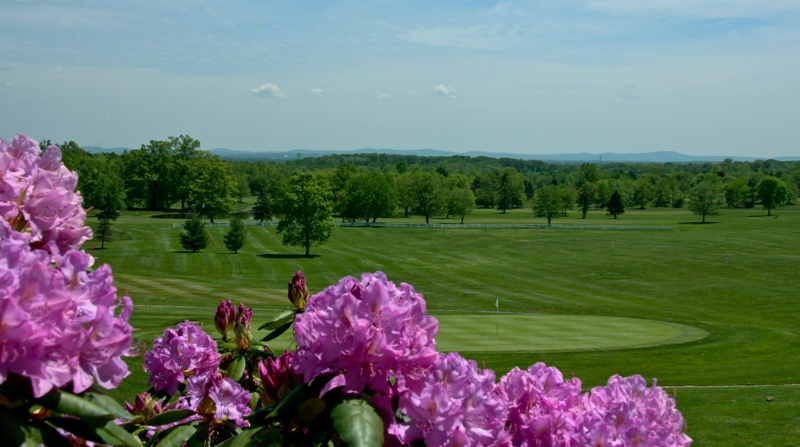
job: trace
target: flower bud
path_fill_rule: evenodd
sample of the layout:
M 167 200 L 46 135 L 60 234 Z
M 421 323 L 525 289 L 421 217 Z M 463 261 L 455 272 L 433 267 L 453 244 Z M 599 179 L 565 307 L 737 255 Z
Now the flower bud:
M 237 313 L 235 323 L 236 346 L 241 350 L 249 349 L 252 341 L 251 323 L 252 321 L 252 309 L 247 308 L 242 304 L 240 303 Z
M 153 399 L 149 393 L 145 392 L 135 397 L 134 405 L 131 405 L 126 402 L 126 409 L 130 412 L 134 414 L 142 415 L 145 421 L 162 412 L 160 401 Z
M 235 312 L 230 299 L 229 300 L 221 302 L 217 309 L 215 317 L 215 325 L 217 329 L 222 335 L 223 340 L 227 341 L 229 332 L 233 329 L 235 321 Z
M 291 280 L 288 284 L 288 297 L 290 301 L 298 310 L 303 311 L 309 294 L 302 271 L 298 270 Z

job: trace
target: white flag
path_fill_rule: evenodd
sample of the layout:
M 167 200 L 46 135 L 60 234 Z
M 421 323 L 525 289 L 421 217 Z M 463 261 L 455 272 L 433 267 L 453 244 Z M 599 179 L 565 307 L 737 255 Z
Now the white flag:
M 496 301 L 495 305 L 498 310 L 499 310 L 499 298 L 497 298 Z

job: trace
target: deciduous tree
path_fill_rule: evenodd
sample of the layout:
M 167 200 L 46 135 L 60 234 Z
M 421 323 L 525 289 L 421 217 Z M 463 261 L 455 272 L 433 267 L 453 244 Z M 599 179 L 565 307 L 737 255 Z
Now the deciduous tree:
M 557 186 L 550 185 L 546 185 L 536 191 L 533 200 L 533 212 L 536 217 L 545 217 L 549 226 L 551 224 L 551 220 L 561 217 L 561 212 L 563 205 L 563 197 Z
M 329 186 L 308 172 L 295 175 L 290 181 L 287 190 L 282 198 L 280 208 L 283 214 L 276 231 L 283 234 L 282 244 L 289 246 L 305 246 L 306 257 L 310 252 L 310 247 L 323 244 L 330 236 L 335 226 L 332 217 L 331 192 Z
M 705 223 L 706 216 L 720 215 L 720 207 L 724 199 L 723 191 L 721 181 L 716 179 L 707 179 L 698 183 L 690 192 L 688 208 L 695 214 L 702 216 L 702 223 Z
M 779 179 L 771 176 L 764 176 L 758 183 L 756 187 L 756 196 L 761 201 L 763 208 L 768 209 L 768 216 L 771 215 L 771 209 L 776 207 L 786 202 L 789 197 L 789 190 L 786 184 Z
M 424 216 L 427 224 L 431 216 L 443 214 L 446 210 L 446 192 L 443 183 L 443 178 L 440 174 L 428 171 L 416 171 L 410 180 L 409 187 L 409 191 L 414 203 L 413 208 L 414 213 Z

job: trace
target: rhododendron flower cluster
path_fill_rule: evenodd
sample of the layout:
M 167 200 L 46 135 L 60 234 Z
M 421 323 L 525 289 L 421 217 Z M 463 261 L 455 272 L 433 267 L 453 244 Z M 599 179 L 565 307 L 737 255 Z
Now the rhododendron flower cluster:
M 221 357 L 216 342 L 200 328 L 187 320 L 178 324 L 175 329 L 167 328 L 163 335 L 154 340 L 152 349 L 146 352 L 144 370 L 150 372 L 149 382 L 157 391 L 164 390 L 170 394 L 176 393 L 181 384 L 185 384 L 186 395 L 179 398 L 176 408 L 193 410 L 202 415 L 212 416 L 215 421 L 230 420 L 240 427 L 247 427 L 247 422 L 243 419 L 252 412 L 249 406 L 252 395 L 234 380 L 222 376 L 219 369 Z M 241 306 L 242 314 L 249 310 Z M 246 314 L 241 321 L 247 319 Z
M 106 264 L 90 273 L 86 272 L 93 262 L 93 258 L 82 251 L 69 250 L 62 256 L 31 248 L 32 234 L 15 232 L 6 221 L 0 221 L 0 313 L 2 320 L 0 327 L 0 383 L 4 382 L 10 372 L 31 378 L 34 396 L 40 397 L 52 389 L 62 387 L 73 381 L 73 392 L 83 392 L 96 381 L 105 388 L 115 388 L 129 373 L 127 366 L 119 357 L 128 353 L 132 344 L 131 327 L 128 323 L 132 309 L 132 302 L 127 296 L 119 298 L 112 284 L 111 270 Z
M 579 445 L 595 445 L 655 447 L 678 447 L 689 446 L 692 440 L 683 433 L 684 421 L 681 414 L 675 407 L 675 401 L 656 385 L 655 378 L 652 387 L 648 388 L 643 377 L 637 375 L 625 378 L 614 374 L 605 387 L 595 387 L 590 394 L 585 395 L 579 413 L 579 429 L 577 441 Z
M 31 230 L 31 243 L 35 246 L 43 246 L 53 241 L 59 253 L 63 254 L 70 249 L 76 249 L 92 236 L 91 228 L 84 225 L 86 214 L 82 207 L 82 198 L 79 192 L 74 191 L 77 184 L 77 175 L 66 168 L 61 161 L 61 151 L 57 146 L 49 146 L 43 155 L 37 142 L 21 134 L 15 136 L 10 143 L 0 138 L 0 216 L 18 231 Z
M 153 343 L 152 349 L 145 353 L 144 370 L 150 373 L 149 383 L 158 391 L 165 390 L 170 394 L 175 394 L 180 384 L 184 383 L 189 377 L 202 376 L 218 371 L 220 360 L 216 342 L 199 327 L 192 324 L 188 321 L 179 323 L 175 329 L 167 328 L 162 336 L 156 338 Z
M 606 387 L 595 388 L 590 394 L 581 394 L 581 381 L 575 378 L 566 381 L 559 370 L 539 362 L 525 370 L 514 368 L 496 384 L 493 371 L 479 371 L 475 362 L 466 360 L 456 353 L 436 354 L 433 338 L 438 330 L 437 320 L 425 314 L 425 301 L 410 285 L 403 284 L 398 288 L 380 272 L 362 275 L 361 281 L 348 277 L 309 298 L 304 312 L 295 317 L 295 339 L 299 346 L 291 362 L 295 372 L 302 375 L 305 383 L 316 377 L 329 376 L 321 396 L 338 387 L 351 394 L 372 390 L 371 399 L 385 423 L 385 436 L 388 444 L 409 444 L 422 439 L 427 446 L 596 446 L 685 447 L 692 442 L 683 432 L 683 420 L 672 399 L 658 387 L 647 388 L 642 376 L 612 377 Z M 283 359 L 269 360 L 261 367 L 262 385 L 269 385 L 268 403 L 281 399 L 275 394 L 279 384 L 288 381 L 281 367 L 288 354 Z
M 414 381 L 420 379 L 423 371 L 433 365 L 437 357 L 434 338 L 438 330 L 438 321 L 426 314 L 425 302 L 412 286 L 404 283 L 397 287 L 381 271 L 374 274 L 365 273 L 360 280 L 348 276 L 310 298 L 304 312 L 297 315 L 295 321 L 295 339 L 298 345 L 293 361 L 294 370 L 307 382 L 316 376 L 343 371 L 335 383 L 343 385 L 346 392 L 360 392 L 366 387 L 390 396 L 393 392 L 389 377 L 395 377 L 397 390 L 402 391 Z
M 398 408 L 409 418 L 409 422 L 394 422 L 387 431 L 396 436 L 404 444 L 409 444 L 418 439 L 424 439 L 427 446 L 432 447 L 457 445 L 462 446 L 511 446 L 511 437 L 504 429 L 508 414 L 508 402 L 506 397 L 495 384 L 495 376 L 492 370 L 479 371 L 475 361 L 463 359 L 458 353 L 440 354 L 434 366 L 426 371 L 423 381 L 424 385 L 419 392 L 408 390 L 400 395 Z
M 236 313 L 230 299 L 221 302 L 216 311 L 215 318 L 215 326 L 218 331 L 221 334 L 224 341 L 228 341 L 228 334 L 234 327 L 236 317 Z
M 500 387 L 509 400 L 508 427 L 513 436 L 514 445 L 532 447 L 569 446 L 574 439 L 577 430 L 576 411 L 581 401 L 581 381 L 575 378 L 565 381 L 561 373 L 557 368 L 549 367 L 540 362 L 523 371 L 516 367 L 500 380 Z

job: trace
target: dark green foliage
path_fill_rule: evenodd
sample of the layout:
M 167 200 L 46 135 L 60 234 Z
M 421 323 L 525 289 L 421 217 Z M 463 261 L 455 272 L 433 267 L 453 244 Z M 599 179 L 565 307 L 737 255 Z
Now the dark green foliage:
M 707 179 L 697 184 L 692 190 L 689 198 L 690 200 L 688 207 L 694 214 L 702 216 L 702 223 L 705 223 L 706 216 L 714 216 L 720 214 L 720 207 L 723 202 L 724 198 L 721 181 L 716 179 Z
M 350 177 L 345 193 L 339 204 L 339 209 L 342 217 L 352 220 L 376 221 L 378 217 L 391 217 L 396 209 L 398 201 L 397 192 L 391 175 L 375 172 Z
M 425 217 L 427 224 L 431 216 L 443 214 L 446 210 L 446 191 L 443 184 L 443 177 L 439 174 L 427 171 L 417 171 L 411 176 L 409 184 L 409 193 L 413 201 L 413 212 Z
M 312 174 L 308 173 L 294 175 L 290 182 L 281 204 L 281 209 L 283 216 L 279 223 L 277 231 L 283 234 L 283 244 L 289 246 L 305 246 L 305 252 L 308 257 L 310 247 L 320 245 L 328 239 L 335 226 L 331 216 L 332 210 L 331 200 L 332 194 L 326 183 L 319 180 Z
M 191 214 L 184 224 L 184 229 L 179 238 L 181 246 L 185 249 L 194 252 L 207 248 L 208 239 L 208 235 L 206 231 L 205 224 L 200 215 Z
M 768 215 L 771 215 L 771 209 L 788 201 L 789 197 L 789 190 L 787 186 L 783 181 L 771 176 L 766 176 L 759 181 L 756 187 L 756 194 L 762 205 L 768 211 Z
M 621 195 L 615 190 L 611 196 L 606 206 L 607 208 L 607 213 L 612 216 L 616 219 L 618 215 L 623 214 L 625 211 Z
M 552 219 L 560 218 L 563 205 L 563 197 L 561 192 L 557 186 L 548 185 L 539 189 L 536 193 L 533 200 L 533 212 L 536 217 L 543 217 L 547 219 L 548 225 L 550 225 Z
M 247 229 L 243 220 L 237 215 L 230 220 L 229 229 L 223 238 L 224 244 L 227 248 L 235 253 L 244 246 L 247 236 Z
M 272 220 L 274 213 L 275 204 L 273 202 L 269 194 L 266 190 L 262 190 L 259 194 L 253 209 L 253 218 L 262 222 L 265 220 Z
M 580 187 L 577 194 L 577 203 L 580 210 L 582 214 L 582 218 L 585 219 L 588 211 L 593 203 L 594 189 L 594 184 L 586 180 Z

